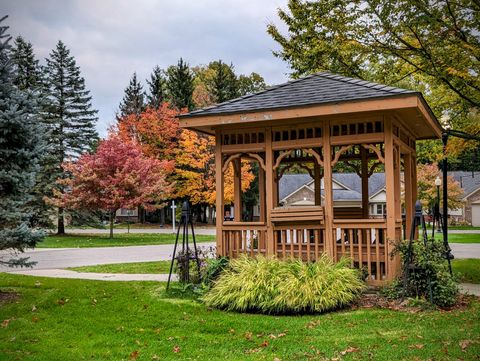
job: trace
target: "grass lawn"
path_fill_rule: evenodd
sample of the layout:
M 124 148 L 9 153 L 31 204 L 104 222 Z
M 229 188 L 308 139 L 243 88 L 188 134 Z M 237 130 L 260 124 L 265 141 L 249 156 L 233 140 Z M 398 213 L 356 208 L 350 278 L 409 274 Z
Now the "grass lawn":
M 0 353 L 2 360 L 211 360 L 321 360 L 335 358 L 345 360 L 475 359 L 480 353 L 480 301 L 473 301 L 469 309 L 446 312 L 434 311 L 413 313 L 376 309 L 349 310 L 314 316 L 269 316 L 250 314 L 237 314 L 207 309 L 192 296 L 178 291 L 166 294 L 164 284 L 153 282 L 117 282 L 53 279 L 14 275 L 0 274 L 1 289 L 19 293 L 19 299 L 2 304 L 0 308 Z
M 452 261 L 452 270 L 460 274 L 460 281 L 470 283 L 480 283 L 480 259 L 457 259 Z
M 39 248 L 67 248 L 100 247 L 123 246 L 148 245 L 169 244 L 173 244 L 175 240 L 176 235 L 172 234 L 134 234 L 132 233 L 128 234 L 124 233 L 114 234 L 114 239 L 109 239 L 108 234 L 68 234 L 63 236 L 51 235 L 47 236 L 43 242 L 41 242 L 36 246 Z M 215 236 L 205 235 L 196 235 L 197 242 L 206 242 L 215 240 Z M 191 242 L 191 237 L 189 239 Z
M 480 243 L 480 233 L 478 234 L 448 234 L 448 241 L 451 243 Z M 435 238 L 438 239 L 443 239 L 443 236 L 440 234 L 435 234 Z M 431 236 L 431 232 L 429 232 L 428 235 Z
M 74 271 L 83 272 L 106 273 L 114 273 L 137 274 L 155 274 L 168 273 L 170 268 L 170 261 L 156 261 L 154 262 L 148 262 L 126 263 L 110 264 L 104 265 L 86 266 L 70 268 L 69 269 Z

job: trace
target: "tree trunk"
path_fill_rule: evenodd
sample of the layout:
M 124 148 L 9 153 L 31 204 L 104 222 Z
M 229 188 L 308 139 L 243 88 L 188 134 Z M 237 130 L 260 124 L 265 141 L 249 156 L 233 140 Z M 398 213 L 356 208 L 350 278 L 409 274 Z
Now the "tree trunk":
M 113 239 L 113 233 L 114 219 L 115 211 L 110 211 L 110 219 L 109 217 L 110 223 L 110 237 L 108 238 Z
M 64 235 L 65 233 L 64 214 L 64 208 L 60 207 L 58 210 L 58 219 L 57 234 L 60 235 Z
M 213 208 L 212 206 L 208 206 L 208 218 L 207 223 L 209 224 L 213 224 Z
M 160 209 L 160 227 L 162 227 L 163 228 L 165 224 L 165 207 L 164 207 Z

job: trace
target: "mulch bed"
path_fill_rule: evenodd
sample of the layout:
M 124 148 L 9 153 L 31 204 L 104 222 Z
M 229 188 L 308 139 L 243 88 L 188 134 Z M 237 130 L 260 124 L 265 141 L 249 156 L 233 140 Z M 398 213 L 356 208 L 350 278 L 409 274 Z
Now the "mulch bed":
M 426 301 L 424 307 L 416 305 L 412 306 L 409 299 L 402 300 L 396 299 L 389 299 L 377 293 L 364 293 L 351 307 L 351 309 L 372 308 L 378 308 L 415 313 L 423 311 L 427 309 L 432 309 L 430 304 Z M 444 311 L 464 310 L 468 308 L 471 302 L 476 299 L 480 299 L 478 296 L 459 294 L 456 305 L 446 308 L 440 308 L 434 305 L 434 308 Z
M 18 300 L 20 298 L 20 294 L 15 292 L 8 292 L 0 291 L 0 304 L 11 302 Z

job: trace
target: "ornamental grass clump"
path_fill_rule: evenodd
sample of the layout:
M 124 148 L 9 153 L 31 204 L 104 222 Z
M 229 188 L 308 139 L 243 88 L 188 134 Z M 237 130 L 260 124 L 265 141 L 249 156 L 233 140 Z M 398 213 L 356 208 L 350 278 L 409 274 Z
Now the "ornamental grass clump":
M 260 256 L 253 258 L 244 256 L 237 259 L 231 260 L 229 267 L 224 271 L 207 294 L 203 296 L 203 300 L 207 306 L 233 311 L 243 312 L 248 311 L 272 314 L 313 313 L 324 312 L 340 308 L 350 303 L 357 297 L 364 287 L 359 271 L 348 267 L 345 259 L 335 264 L 327 256 L 323 256 L 314 263 L 307 263 L 297 260 L 282 261 L 275 258 L 267 258 Z

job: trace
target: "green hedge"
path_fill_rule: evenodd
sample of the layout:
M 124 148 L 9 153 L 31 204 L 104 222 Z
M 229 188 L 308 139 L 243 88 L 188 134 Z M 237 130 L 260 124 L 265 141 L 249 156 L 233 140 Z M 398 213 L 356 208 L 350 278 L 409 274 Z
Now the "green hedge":
M 282 261 L 275 258 L 266 258 L 262 256 L 251 258 L 245 256 L 231 261 L 229 267 L 223 272 L 210 291 L 202 297 L 207 306 L 238 312 L 250 311 L 270 314 L 311 313 L 323 312 L 339 308 L 352 302 L 364 287 L 364 283 L 361 279 L 359 271 L 348 267 L 346 259 L 334 264 L 326 255 L 313 263 L 307 263 L 295 260 L 289 261 Z

